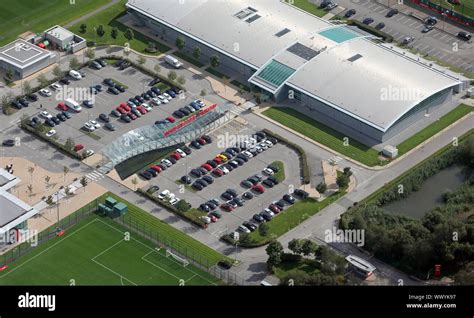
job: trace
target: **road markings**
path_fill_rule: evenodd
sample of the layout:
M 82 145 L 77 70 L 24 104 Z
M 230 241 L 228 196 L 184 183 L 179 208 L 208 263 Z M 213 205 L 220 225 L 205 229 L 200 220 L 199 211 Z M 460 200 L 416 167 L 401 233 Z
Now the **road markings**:
M 92 181 L 98 181 L 104 178 L 106 176 L 100 172 L 96 170 L 95 170 L 92 172 L 87 174 L 86 177 Z

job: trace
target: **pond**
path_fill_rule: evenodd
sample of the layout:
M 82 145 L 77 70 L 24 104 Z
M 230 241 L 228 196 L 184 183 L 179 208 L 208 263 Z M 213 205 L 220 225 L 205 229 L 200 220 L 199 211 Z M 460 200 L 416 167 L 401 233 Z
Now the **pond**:
M 463 184 L 466 175 L 463 172 L 464 167 L 462 166 L 456 165 L 443 170 L 426 180 L 422 185 L 419 191 L 413 193 L 405 199 L 388 204 L 383 207 L 387 213 L 392 214 L 403 215 L 418 219 L 422 218 L 427 213 L 437 206 L 443 204 L 443 194 L 449 190 L 453 191 Z

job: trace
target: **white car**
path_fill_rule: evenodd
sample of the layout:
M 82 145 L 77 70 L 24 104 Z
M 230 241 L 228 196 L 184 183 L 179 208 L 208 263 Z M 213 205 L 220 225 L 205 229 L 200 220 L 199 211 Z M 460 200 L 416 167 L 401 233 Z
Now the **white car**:
M 161 105 L 161 102 L 159 98 L 155 97 L 153 99 L 152 97 L 151 103 L 157 106 Z
M 199 106 L 204 107 L 205 105 L 206 104 L 202 101 L 198 99 L 193 102 L 197 103 Z
M 246 226 L 242 225 L 240 225 L 237 230 L 238 231 L 245 233 L 249 233 L 251 232 Z
M 273 143 L 269 140 L 265 140 L 264 142 L 267 146 L 271 148 L 273 145 Z
M 255 148 L 255 150 L 259 153 L 263 152 L 265 150 L 263 148 L 257 145 Z
M 50 88 L 55 91 L 59 90 L 63 87 L 57 83 L 54 83 L 50 85 Z
M 161 163 L 167 165 L 165 166 L 170 167 L 172 166 L 172 162 L 166 159 L 162 159 L 161 162 Z
M 95 126 L 90 123 L 91 122 L 87 122 L 84 124 L 84 128 L 89 131 L 91 132 L 95 130 Z
M 209 224 L 211 223 L 211 218 L 208 216 L 202 216 L 201 218 L 204 223 Z
M 82 79 L 82 77 L 80 73 L 74 70 L 70 70 L 69 72 L 69 76 L 70 76 L 76 80 L 78 80 Z
M 89 123 L 96 129 L 102 128 L 101 127 L 101 126 L 98 122 L 94 120 L 90 120 Z
M 95 152 L 91 149 L 87 149 L 89 150 L 85 150 L 83 153 L 84 158 L 85 157 L 89 157 L 93 155 L 94 153 Z
M 162 95 L 158 95 L 159 100 L 163 103 L 166 104 L 170 101 L 167 99 Z
M 161 94 L 163 95 L 163 97 L 169 100 L 173 99 L 172 98 L 169 94 L 165 93 Z
M 49 130 L 46 134 L 47 137 L 51 137 L 56 134 L 56 131 L 54 129 L 50 129 L 52 130 Z
M 46 111 L 42 111 L 40 114 L 40 116 L 44 118 L 45 119 L 51 119 L 53 116 Z
M 244 151 L 241 153 L 249 158 L 252 158 L 254 156 L 248 151 Z
M 268 213 L 269 214 L 273 217 L 275 215 L 274 212 L 267 208 L 263 210 L 265 211 L 264 212 Z M 274 204 L 277 202 L 275 201 L 272 203 Z
M 147 112 L 151 112 L 152 111 L 152 107 L 148 104 L 147 103 L 143 103 L 141 106 L 145 108 L 147 111 Z
M 223 172 L 224 174 L 228 174 L 230 172 L 226 167 L 222 166 L 220 168 Z
M 274 175 L 274 171 L 272 169 L 268 168 L 264 168 L 263 170 L 263 174 L 264 173 L 271 176 Z
M 264 150 L 266 150 L 270 147 L 265 143 L 263 142 L 258 145 L 258 146 L 262 148 Z
M 171 192 L 167 189 L 163 191 L 158 195 L 158 199 L 162 200 L 169 197 L 171 194 Z
M 178 153 L 182 158 L 186 157 L 186 153 L 182 150 L 178 148 L 177 150 L 176 148 L 176 153 Z
M 169 202 L 172 206 L 173 205 L 177 204 L 180 200 L 180 199 L 176 197 L 172 197 Z
M 48 97 L 52 95 L 51 91 L 50 91 L 47 89 L 41 89 L 39 92 L 39 94 L 45 97 Z

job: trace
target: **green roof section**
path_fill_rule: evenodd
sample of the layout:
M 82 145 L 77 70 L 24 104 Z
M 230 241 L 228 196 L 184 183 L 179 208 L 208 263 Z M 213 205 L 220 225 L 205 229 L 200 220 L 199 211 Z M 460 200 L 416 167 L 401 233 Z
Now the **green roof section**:
M 277 87 L 284 83 L 296 70 L 274 60 L 273 60 L 259 72 L 256 77 L 265 81 Z
M 361 35 L 345 27 L 337 27 L 335 28 L 331 28 L 318 33 L 319 34 L 337 43 L 341 43 L 361 36 Z

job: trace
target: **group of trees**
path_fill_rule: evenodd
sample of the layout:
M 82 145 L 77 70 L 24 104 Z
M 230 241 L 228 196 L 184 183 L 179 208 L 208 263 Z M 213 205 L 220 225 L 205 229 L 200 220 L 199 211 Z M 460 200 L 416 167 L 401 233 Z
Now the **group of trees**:
M 181 51 L 185 48 L 186 44 L 185 38 L 181 36 L 178 36 L 175 43 L 176 47 Z M 210 64 L 213 68 L 217 68 L 221 63 L 221 61 L 218 55 L 214 55 L 209 58 Z M 193 56 L 196 60 L 200 60 L 202 55 L 202 51 L 200 47 L 196 46 L 193 51 Z
M 102 25 L 98 25 L 100 26 L 94 27 L 94 29 L 95 33 L 101 38 L 107 33 L 106 28 Z M 123 32 L 123 36 L 129 41 L 131 41 L 134 37 L 134 31 L 128 28 Z M 110 35 L 113 40 L 117 39 L 120 33 L 119 29 L 117 27 L 113 27 L 110 31 Z M 82 23 L 79 28 L 79 33 L 84 34 L 87 32 L 88 28 L 87 24 L 83 23 Z
M 286 269 L 284 276 L 281 283 L 284 285 L 290 284 L 299 285 L 339 285 L 349 283 L 345 276 L 347 264 L 343 257 L 338 255 L 325 246 L 321 246 L 308 239 L 293 239 L 288 244 L 288 249 L 293 253 L 285 253 L 282 244 L 275 240 L 268 245 L 266 250 L 268 257 L 267 264 L 272 272 L 280 266 Z M 302 265 L 304 265 L 305 271 L 301 270 Z

